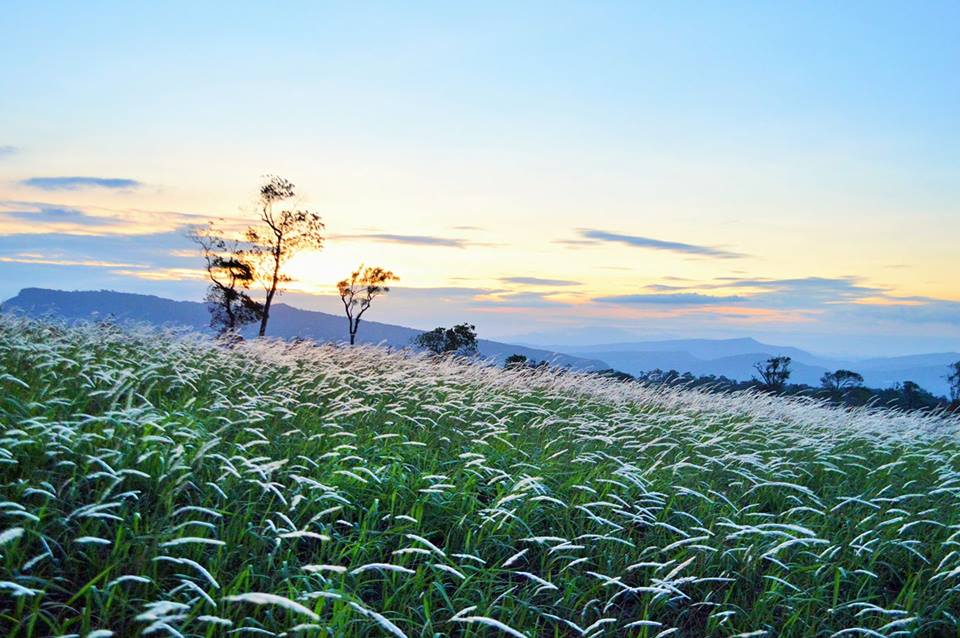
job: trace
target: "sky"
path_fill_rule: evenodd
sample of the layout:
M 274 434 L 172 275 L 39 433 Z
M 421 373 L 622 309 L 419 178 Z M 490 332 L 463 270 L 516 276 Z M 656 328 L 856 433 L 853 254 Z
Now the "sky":
M 202 263 L 184 231 L 210 218 L 253 221 L 257 186 L 265 174 L 284 175 L 299 187 L 296 205 L 322 214 L 329 235 L 323 251 L 296 256 L 290 267 L 295 280 L 282 300 L 301 307 L 338 312 L 335 283 L 361 262 L 390 268 L 402 278 L 366 317 L 423 328 L 469 320 L 483 336 L 562 345 L 667 338 L 751 336 L 825 353 L 864 356 L 960 349 L 960 79 L 960 4 L 953 2 L 739 2 L 283 3 L 46 3 L 5 2 L 0 45 L 0 300 L 30 286 L 75 290 L 110 289 L 198 300 L 204 295 Z

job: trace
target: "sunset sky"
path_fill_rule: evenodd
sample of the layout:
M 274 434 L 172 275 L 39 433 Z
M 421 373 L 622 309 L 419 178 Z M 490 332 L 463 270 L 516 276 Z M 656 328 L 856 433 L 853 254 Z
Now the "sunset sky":
M 960 349 L 960 2 L 669 3 L 366 3 L 237 3 L 230 12 L 200 3 L 4 3 L 0 51 L 0 300 L 30 286 L 70 289 L 110 289 L 198 300 L 204 295 L 202 263 L 183 231 L 211 217 L 252 220 L 257 184 L 265 173 L 283 174 L 299 186 L 299 205 L 321 213 L 330 235 L 325 250 L 295 259 L 293 292 L 280 299 L 297 306 L 338 312 L 333 284 L 360 262 L 388 267 L 402 276 L 399 286 L 369 312 L 369 319 L 426 328 L 468 320 L 485 336 L 554 343 L 593 343 L 645 338 L 751 336 L 834 354 L 887 354 Z

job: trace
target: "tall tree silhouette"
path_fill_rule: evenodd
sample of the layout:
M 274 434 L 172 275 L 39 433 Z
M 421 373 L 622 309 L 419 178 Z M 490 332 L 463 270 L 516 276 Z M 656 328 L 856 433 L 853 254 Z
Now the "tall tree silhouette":
M 239 240 L 227 238 L 213 221 L 205 227 L 199 227 L 188 231 L 188 237 L 198 245 L 205 260 L 210 285 L 205 298 L 211 314 L 211 327 L 221 336 L 233 334 L 244 325 L 259 320 L 263 311 L 263 306 L 248 295 L 247 290 L 255 280 L 255 269 Z
M 392 272 L 379 267 L 366 267 L 362 264 L 353 272 L 349 278 L 339 281 L 337 285 L 348 322 L 349 345 L 354 345 L 361 318 L 371 306 L 374 299 L 389 292 L 389 287 L 384 285 L 400 279 Z
M 264 288 L 265 296 L 262 313 L 260 319 L 259 336 L 265 336 L 274 297 L 284 291 L 284 286 L 291 278 L 282 271 L 286 263 L 293 255 L 303 250 L 320 250 L 324 245 L 324 225 L 319 215 L 310 211 L 284 208 L 274 210 L 295 197 L 296 191 L 293 183 L 279 176 L 269 175 L 260 187 L 258 204 L 259 224 L 248 228 L 246 235 L 251 256 L 256 261 L 256 277 Z

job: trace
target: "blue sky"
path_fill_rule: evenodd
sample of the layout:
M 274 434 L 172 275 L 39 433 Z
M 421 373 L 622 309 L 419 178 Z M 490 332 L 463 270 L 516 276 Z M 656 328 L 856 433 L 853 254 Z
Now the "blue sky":
M 756 335 L 797 343 L 823 351 L 957 349 L 960 299 L 955 241 L 960 230 L 960 3 L 487 3 L 482 5 L 357 3 L 9 3 L 5 5 L 0 57 L 0 206 L 0 298 L 24 286 L 119 289 L 199 299 L 203 286 L 182 230 L 209 216 L 248 217 L 259 176 L 279 172 L 299 184 L 302 204 L 323 213 L 331 235 L 326 251 L 300 259 L 292 302 L 335 311 L 331 285 L 360 261 L 380 260 L 402 276 L 401 286 L 377 309 L 378 319 L 429 327 L 443 320 L 470 319 L 491 337 L 544 331 L 571 338 L 598 327 L 644 337 Z

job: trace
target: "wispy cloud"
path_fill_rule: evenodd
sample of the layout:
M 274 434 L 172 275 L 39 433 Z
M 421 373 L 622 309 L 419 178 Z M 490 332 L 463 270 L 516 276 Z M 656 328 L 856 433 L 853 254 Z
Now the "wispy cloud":
M 0 256 L 0 263 L 13 263 L 58 266 L 79 267 L 110 268 L 118 268 L 135 269 L 146 268 L 144 264 L 106 261 L 90 259 L 63 259 L 31 254 L 21 254 L 12 256 Z
M 10 145 L 0 145 L 0 157 L 12 155 L 19 151 L 18 147 Z
M 499 280 L 504 283 L 510 284 L 552 287 L 559 287 L 580 285 L 581 282 L 570 280 L 533 277 L 516 276 L 514 277 L 501 277 Z
M 34 224 L 53 225 L 67 224 L 97 226 L 110 225 L 115 221 L 108 217 L 91 215 L 79 209 L 64 207 L 41 205 L 31 210 L 17 210 L 0 212 L 0 214 L 9 219 L 26 221 Z
M 76 190 L 84 188 L 129 189 L 134 189 L 142 186 L 141 182 L 133 179 L 78 176 L 61 177 L 34 177 L 23 180 L 19 183 L 25 186 L 49 191 L 60 190 Z
M 471 243 L 464 239 L 424 235 L 409 235 L 382 233 L 364 233 L 356 234 L 333 235 L 330 239 L 339 240 L 343 239 L 350 240 L 366 240 L 387 243 L 457 248 L 461 249 L 466 247 Z
M 187 252 L 191 247 L 188 240 L 179 232 L 167 232 L 157 234 L 135 235 L 85 235 L 61 233 L 31 234 L 0 234 L 0 257 L 4 262 L 41 265 L 56 265 L 97 266 L 107 268 L 181 268 L 200 265 L 199 252 Z
M 884 296 L 889 292 L 886 288 L 864 284 L 857 277 L 836 277 L 835 278 L 813 277 L 776 279 L 756 278 L 721 277 L 716 279 L 712 288 L 743 288 L 761 291 L 764 297 L 771 298 L 778 296 L 788 300 L 792 299 L 797 300 L 827 302 L 847 302 L 872 297 Z
M 136 209 L 112 209 L 97 207 L 81 207 L 33 201 L 0 200 L 0 235 L 33 235 L 51 233 L 66 233 L 80 235 L 142 235 L 179 229 L 205 221 L 207 217 L 173 211 L 152 211 Z
M 673 293 L 669 294 L 632 294 L 595 297 L 593 301 L 604 303 L 639 305 L 658 305 L 689 306 L 722 305 L 747 301 L 747 298 L 739 296 L 715 296 L 696 293 Z
M 834 309 L 835 314 L 843 320 L 863 323 L 880 322 L 894 322 L 910 324 L 926 324 L 937 323 L 956 327 L 957 318 L 960 314 L 960 301 L 953 300 L 911 297 L 908 303 L 883 303 L 875 304 L 857 303 L 841 306 Z
M 594 229 L 579 229 L 578 232 L 583 239 L 567 240 L 561 240 L 557 242 L 569 245 L 584 245 L 605 242 L 618 243 L 637 248 L 656 250 L 723 259 L 733 259 L 745 257 L 745 255 L 715 247 L 663 240 L 641 236 L 629 235 Z

